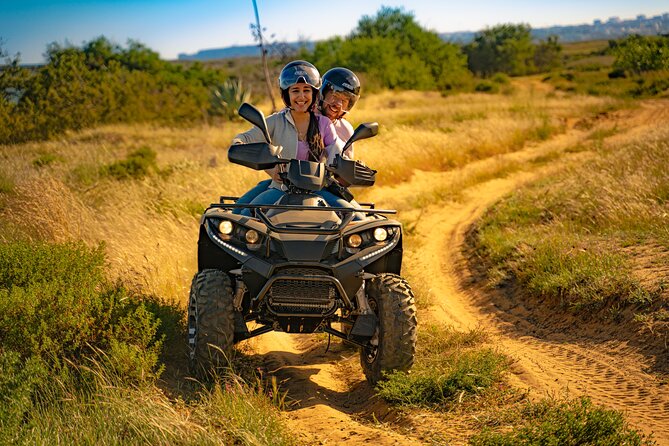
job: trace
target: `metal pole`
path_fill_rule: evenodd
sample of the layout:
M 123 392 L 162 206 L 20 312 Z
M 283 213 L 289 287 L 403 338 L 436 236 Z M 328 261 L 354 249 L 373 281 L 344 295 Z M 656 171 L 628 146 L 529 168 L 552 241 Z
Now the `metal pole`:
M 262 61 L 263 68 L 266 84 L 267 92 L 272 104 L 272 112 L 276 112 L 276 106 L 270 79 L 269 76 L 269 71 L 267 66 L 266 53 L 264 46 L 264 43 L 262 35 L 262 29 L 260 25 L 259 15 L 256 0 L 252 0 L 253 5 L 255 14 L 258 36 L 260 44 Z

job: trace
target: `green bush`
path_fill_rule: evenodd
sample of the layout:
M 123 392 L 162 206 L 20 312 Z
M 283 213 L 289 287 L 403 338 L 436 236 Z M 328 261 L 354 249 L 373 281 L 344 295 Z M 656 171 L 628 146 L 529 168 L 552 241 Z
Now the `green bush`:
M 64 159 L 60 156 L 55 154 L 49 153 L 44 153 L 35 158 L 32 163 L 35 167 L 40 168 L 62 160 Z
M 502 85 L 506 85 L 510 83 L 510 78 L 507 74 L 499 72 L 493 75 L 489 80 L 493 82 Z
M 14 189 L 14 183 L 11 178 L 10 178 L 1 172 L 0 173 L 0 194 L 6 194 L 11 193 Z
M 587 397 L 561 402 L 547 399 L 537 403 L 527 403 L 523 408 L 520 415 L 524 425 L 509 432 L 499 433 L 486 429 L 470 439 L 470 445 L 475 446 L 555 445 L 566 446 L 595 445 L 651 445 L 655 443 L 649 438 L 628 426 L 621 412 L 594 406 Z
M 226 377 L 225 390 L 217 383 L 213 389 L 202 388 L 189 402 L 169 399 L 157 385 L 156 379 L 161 371 L 157 363 L 163 339 L 169 340 L 173 346 L 184 338 L 184 313 L 178 304 L 167 304 L 154 297 L 132 295 L 119 284 L 110 283 L 104 278 L 105 264 L 103 247 L 89 248 L 79 243 L 58 244 L 14 242 L 0 245 L 0 416 L 0 444 L 35 444 L 52 443 L 75 444 L 258 444 L 295 445 L 295 440 L 263 391 L 234 377 Z
M 500 382 L 502 374 L 508 365 L 508 359 L 498 351 L 479 345 L 485 340 L 485 336 L 481 331 L 459 332 L 447 328 L 429 327 L 419 333 L 419 349 L 416 356 L 416 362 L 410 372 L 393 372 L 378 384 L 378 395 L 394 404 L 409 406 L 446 406 L 466 397 L 483 393 L 495 383 Z
M 647 72 L 636 80 L 637 86 L 631 89 L 632 96 L 640 98 L 658 96 L 664 94 L 666 97 L 669 93 L 669 69 L 652 72 Z M 666 51 L 669 53 L 669 46 Z
M 133 179 L 140 179 L 146 176 L 152 171 L 158 171 L 156 161 L 157 155 L 155 151 L 149 147 L 145 146 L 129 154 L 125 160 L 118 161 L 102 167 L 101 172 L 103 175 L 107 175 L 118 180 Z
M 201 64 L 195 63 L 186 67 L 161 60 L 158 54 L 137 42 L 130 41 L 127 48 L 123 48 L 100 36 L 80 47 L 52 44 L 47 47 L 47 64 L 31 70 L 21 67 L 18 57 L 7 59 L 0 72 L 0 143 L 17 143 L 31 140 L 51 138 L 67 130 L 77 130 L 105 123 L 134 122 L 153 122 L 180 124 L 201 120 L 209 107 L 210 89 L 224 80 L 225 76 L 221 71 L 204 68 Z M 0 58 L 4 56 L 0 47 Z
M 610 44 L 613 52 L 616 58 L 614 62 L 614 69 L 622 70 L 637 74 L 649 71 L 662 70 L 669 70 L 669 37 L 663 36 L 649 36 L 631 35 L 619 41 L 611 41 Z
M 18 434 L 25 413 L 32 409 L 36 389 L 46 384 L 47 371 L 43 362 L 40 358 L 33 357 L 23 360 L 18 353 L 0 348 L 0 444 L 16 444 Z
M 485 80 L 483 80 L 476 84 L 475 89 L 475 91 L 485 93 L 498 93 L 499 91 L 499 85 L 496 83 Z
M 22 358 L 38 357 L 57 364 L 67 358 L 74 360 L 99 349 L 110 349 L 120 343 L 137 348 L 151 354 L 158 352 L 162 342 L 157 333 L 159 321 L 147 308 L 140 297 L 131 298 L 121 285 L 108 283 L 103 277 L 104 263 L 104 247 L 88 248 L 81 244 L 56 244 L 16 242 L 0 244 L 0 337 L 3 341 L 3 350 L 19 353 Z M 154 360 L 143 373 L 148 376 L 156 361 Z

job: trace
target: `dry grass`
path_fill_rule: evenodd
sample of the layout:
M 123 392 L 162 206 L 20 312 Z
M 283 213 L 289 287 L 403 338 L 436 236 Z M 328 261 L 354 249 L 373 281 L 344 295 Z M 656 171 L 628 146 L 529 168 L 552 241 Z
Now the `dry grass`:
M 113 274 L 143 291 L 183 302 L 190 279 L 195 271 L 197 224 L 200 213 L 208 203 L 217 201 L 219 195 L 239 195 L 265 175 L 227 162 L 226 150 L 233 135 L 249 127 L 244 122 L 222 126 L 185 129 L 145 126 L 109 126 L 67 135 L 59 140 L 15 146 L 0 146 L 0 157 L 7 160 L 2 169 L 3 183 L 14 191 L 2 194 L 6 203 L 2 211 L 2 239 L 25 238 L 56 240 L 78 239 L 93 244 L 105 241 Z M 415 169 L 441 171 L 464 167 L 473 161 L 519 150 L 528 141 L 546 139 L 563 130 L 566 119 L 577 119 L 614 104 L 611 100 L 600 98 L 555 96 L 535 83 L 518 84 L 512 95 L 463 95 L 443 97 L 436 93 L 414 92 L 389 92 L 364 97 L 352 114 L 353 123 L 376 120 L 382 125 L 379 137 L 357 144 L 357 156 L 379 171 L 379 184 L 398 182 L 409 178 Z M 119 181 L 100 175 L 100 166 L 122 159 L 141 146 L 156 150 L 159 172 L 140 180 Z M 506 165 L 493 167 L 493 171 L 514 169 Z M 34 161 L 48 158 L 51 162 L 43 164 Z M 259 106 L 267 113 L 267 104 Z M 482 178 L 487 174 L 478 172 L 477 177 Z
M 576 313 L 591 316 L 598 309 L 602 318 L 622 321 L 622 310 L 631 309 L 646 323 L 656 319 L 662 322 L 667 299 L 667 270 L 664 266 L 669 248 L 669 234 L 666 223 L 669 202 L 668 145 L 669 133 L 665 127 L 647 128 L 644 133 L 596 144 L 598 156 L 579 165 L 570 166 L 515 194 L 492 210 L 482 222 L 476 238 L 479 249 L 491 269 L 492 284 L 516 279 L 534 297 L 550 297 L 555 304 L 569 307 Z
M 239 194 L 263 175 L 249 170 L 230 166 L 226 159 L 226 150 L 232 137 L 243 127 L 238 125 L 222 128 L 176 129 L 139 126 L 112 126 L 75 134 L 64 140 L 0 148 L 2 156 L 11 162 L 4 174 L 14 183 L 13 192 L 5 194 L 1 239 L 29 238 L 58 241 L 80 240 L 93 244 L 103 241 L 106 245 L 112 274 L 142 291 L 179 301 L 185 300 L 188 285 L 195 270 L 198 214 L 222 193 Z M 158 152 L 158 166 L 161 172 L 140 180 L 117 181 L 99 174 L 100 166 L 122 158 L 139 146 L 149 146 Z M 55 153 L 63 160 L 37 169 L 31 161 L 41 153 Z M 89 172 L 88 176 L 82 178 L 82 172 Z
M 378 184 L 391 184 L 408 179 L 415 168 L 430 171 L 443 171 L 462 167 L 473 161 L 519 150 L 528 142 L 545 140 L 564 131 L 567 119 L 580 118 L 616 104 L 611 99 L 552 95 L 550 90 L 532 82 L 515 85 L 515 93 L 508 95 L 469 94 L 446 97 L 430 92 L 387 92 L 361 100 L 361 105 L 353 111 L 351 117 L 353 122 L 378 121 L 381 125 L 380 135 L 375 139 L 358 143 L 356 151 L 357 156 L 379 171 Z
M 184 304 L 196 265 L 198 219 L 202 209 L 222 195 L 239 195 L 265 175 L 227 162 L 226 150 L 234 134 L 249 127 L 243 123 L 216 127 L 178 129 L 144 126 L 109 126 L 66 135 L 55 141 L 0 147 L 0 241 L 20 239 L 65 241 L 82 240 L 90 245 L 104 242 L 112 276 L 141 291 Z M 413 182 L 406 194 L 394 193 L 390 187 L 377 189 L 384 207 L 398 207 L 411 236 L 411 218 L 418 218 L 422 208 L 438 201 L 457 199 L 462 190 L 482 181 L 555 159 L 587 139 L 588 129 L 554 143 L 569 124 L 621 105 L 612 99 L 559 94 L 532 79 L 514 82 L 512 93 L 500 95 L 462 95 L 443 97 L 436 93 L 412 92 L 387 92 L 364 97 L 351 116 L 353 123 L 377 121 L 382 125 L 379 137 L 356 144 L 357 156 L 379 171 L 379 184 L 388 186 L 405 180 Z M 199 408 L 178 407 L 159 398 L 159 413 L 148 415 L 147 423 L 156 423 L 158 431 L 164 426 L 179 433 L 185 430 L 209 430 L 204 421 L 217 412 L 202 403 Z M 101 166 L 123 159 L 142 146 L 156 151 L 158 170 L 144 178 L 119 181 L 101 174 Z M 190 410 L 204 410 L 201 419 L 188 418 Z M 608 134 L 589 143 L 589 148 L 604 139 Z M 138 399 L 152 399 L 155 395 L 138 395 Z M 407 250 L 420 250 L 409 241 Z M 375 190 L 360 195 L 373 198 Z M 213 391 L 212 401 L 222 396 Z

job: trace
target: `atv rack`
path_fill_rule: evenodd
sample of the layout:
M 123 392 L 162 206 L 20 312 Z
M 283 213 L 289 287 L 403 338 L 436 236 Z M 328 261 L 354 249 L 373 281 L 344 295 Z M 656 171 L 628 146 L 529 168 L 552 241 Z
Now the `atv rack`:
M 340 234 L 353 219 L 356 212 L 362 212 L 366 214 L 396 214 L 397 210 L 369 209 L 343 208 L 341 207 L 321 206 L 283 205 L 259 205 L 228 203 L 215 203 L 210 205 L 211 208 L 232 209 L 246 208 L 247 209 L 255 209 L 260 220 L 273 232 L 277 233 L 300 234 L 329 235 Z M 331 229 L 295 227 L 278 227 L 271 222 L 263 210 L 266 209 L 299 210 L 338 212 L 342 212 L 346 214 L 339 225 Z M 234 197 L 221 197 L 221 200 L 226 199 L 231 199 Z

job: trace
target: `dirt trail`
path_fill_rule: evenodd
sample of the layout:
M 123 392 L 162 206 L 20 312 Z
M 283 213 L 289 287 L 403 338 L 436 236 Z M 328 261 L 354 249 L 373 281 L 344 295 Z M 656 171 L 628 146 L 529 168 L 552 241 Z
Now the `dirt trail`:
M 612 337 L 604 330 L 598 333 L 591 327 L 578 327 L 571 324 L 566 332 L 564 321 L 552 317 L 548 310 L 537 307 L 528 309 L 510 296 L 494 296 L 478 287 L 467 286 L 467 270 L 462 252 L 465 231 L 496 198 L 515 188 L 524 178 L 520 175 L 512 178 L 490 182 L 474 190 L 464 204 L 432 209 L 427 218 L 419 223 L 418 232 L 427 236 L 431 242 L 422 252 L 426 261 L 418 269 L 420 278 L 430 281 L 432 289 L 438 290 L 441 297 L 429 311 L 430 318 L 463 329 L 481 327 L 493 335 L 499 348 L 516 360 L 510 377 L 515 385 L 533 389 L 534 396 L 561 395 L 568 389 L 570 396 L 588 395 L 595 403 L 623 411 L 631 424 L 647 433 L 654 432 L 656 440 L 661 444 L 669 444 L 669 395 L 664 384 L 646 371 L 654 367 L 649 359 L 625 341 Z M 429 230 L 440 226 L 442 231 Z
M 649 359 L 636 347 L 602 329 L 598 332 L 553 318 L 542 307 L 528 308 L 511 296 L 493 295 L 472 282 L 467 263 L 462 252 L 465 233 L 489 206 L 524 183 L 554 167 L 528 163 L 526 170 L 467 189 L 457 203 L 440 203 L 423 210 L 413 230 L 422 243 L 420 257 L 407 259 L 413 274 L 433 296 L 429 307 L 419 309 L 419 323 L 440 322 L 449 324 L 458 329 L 481 327 L 491 333 L 500 349 L 516 360 L 509 378 L 517 386 L 532 389 L 532 395 L 563 394 L 567 388 L 570 396 L 586 394 L 596 403 L 625 412 L 631 424 L 647 433 L 653 432 L 659 444 L 669 444 L 669 391 L 656 378 L 647 372 L 652 366 Z M 402 429 L 402 421 L 377 398 L 357 365 L 357 352 L 334 340 L 327 354 L 323 338 L 272 333 L 252 341 L 254 349 L 264 356 L 267 369 L 278 377 L 294 402 L 287 414 L 291 426 L 305 444 L 367 444 L 388 445 L 421 444 L 420 434 Z M 631 138 L 658 125 L 669 122 L 667 101 L 645 103 L 639 110 L 621 112 L 615 119 L 622 130 L 615 138 Z M 458 176 L 458 173 L 432 173 L 393 187 L 378 188 L 372 197 L 381 208 L 397 203 L 398 197 L 407 196 Z M 567 147 L 586 135 L 582 129 L 574 128 L 552 140 L 508 156 L 521 161 L 556 147 Z M 386 424 L 369 421 L 372 411 L 375 418 L 392 422 Z

